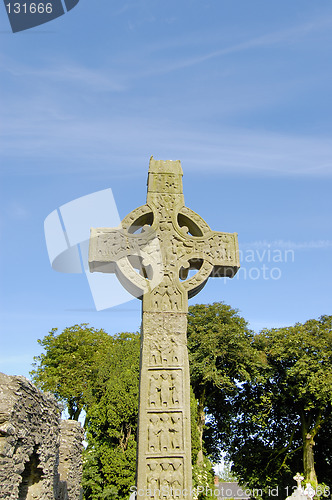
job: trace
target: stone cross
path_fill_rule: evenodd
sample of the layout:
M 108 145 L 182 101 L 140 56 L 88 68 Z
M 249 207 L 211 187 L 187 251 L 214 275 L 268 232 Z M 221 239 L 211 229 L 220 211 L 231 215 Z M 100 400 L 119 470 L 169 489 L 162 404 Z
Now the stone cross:
M 297 488 L 298 490 L 302 490 L 301 482 L 305 479 L 304 478 L 300 473 L 297 473 L 293 478 L 297 483 Z
M 148 178 L 147 202 L 124 218 L 121 228 L 91 228 L 89 255 L 90 271 L 114 272 L 125 288 L 135 296 L 142 299 L 142 317 L 137 472 L 137 497 L 143 500 L 170 498 L 177 499 L 191 498 L 191 468 L 190 391 L 189 363 L 186 342 L 188 299 L 198 293 L 206 283 L 209 277 L 233 277 L 239 268 L 239 258 L 237 234 L 212 231 L 206 222 L 197 214 L 185 206 L 182 185 L 182 170 L 180 161 L 156 161 L 151 156 Z

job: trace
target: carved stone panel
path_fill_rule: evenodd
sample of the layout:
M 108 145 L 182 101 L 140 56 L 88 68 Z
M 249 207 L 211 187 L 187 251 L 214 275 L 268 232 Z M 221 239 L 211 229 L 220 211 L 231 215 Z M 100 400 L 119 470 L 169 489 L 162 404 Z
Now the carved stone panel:
M 147 459 L 147 469 L 146 498 L 157 499 L 162 499 L 173 500 L 183 498 L 183 492 L 184 488 L 183 479 L 183 462 L 182 458 L 166 458 L 162 459 Z
M 165 311 L 182 312 L 185 306 L 184 303 L 184 294 L 180 289 L 179 285 L 174 284 L 174 282 L 169 274 L 165 274 L 162 283 L 157 286 L 156 288 L 151 291 L 151 297 L 149 298 L 150 306 L 150 311 L 158 311 L 162 312 Z
M 182 370 L 151 370 L 149 373 L 149 409 L 164 409 L 179 408 L 182 403 Z
M 150 358 L 149 362 L 150 366 L 161 366 L 165 367 L 170 366 L 181 366 L 182 361 L 183 357 L 183 350 L 187 347 L 174 335 L 161 335 L 156 335 L 154 339 L 153 337 L 150 342 Z
M 154 413 L 148 415 L 148 453 L 158 454 L 159 453 L 178 453 L 183 450 L 183 420 L 181 412 L 168 413 Z

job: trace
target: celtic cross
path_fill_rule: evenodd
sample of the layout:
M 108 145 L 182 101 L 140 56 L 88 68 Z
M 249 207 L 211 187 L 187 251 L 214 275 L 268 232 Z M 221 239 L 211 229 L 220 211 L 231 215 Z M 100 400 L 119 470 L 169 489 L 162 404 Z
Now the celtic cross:
M 182 170 L 180 161 L 157 161 L 151 158 L 149 167 L 147 200 L 146 204 L 134 210 L 123 219 L 121 228 L 91 228 L 89 255 L 90 272 L 114 272 L 128 292 L 142 299 L 142 324 L 137 468 L 137 497 L 146 500 L 168 498 L 182 499 L 191 497 L 190 377 L 186 340 L 188 299 L 198 293 L 206 283 L 209 277 L 233 277 L 239 268 L 239 258 L 237 234 L 212 231 L 206 222 L 197 214 L 185 206 L 182 185 Z
M 293 478 L 297 483 L 297 488 L 298 490 L 302 490 L 302 482 L 304 479 L 304 478 L 298 471 L 297 473 Z

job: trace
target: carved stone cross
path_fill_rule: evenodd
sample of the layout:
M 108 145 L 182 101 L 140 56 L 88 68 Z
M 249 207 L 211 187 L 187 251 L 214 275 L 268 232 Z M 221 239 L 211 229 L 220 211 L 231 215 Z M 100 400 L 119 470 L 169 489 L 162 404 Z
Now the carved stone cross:
M 237 234 L 212 231 L 206 222 L 197 214 L 185 206 L 182 185 L 182 170 L 180 161 L 157 161 L 151 158 L 148 179 L 147 203 L 131 212 L 122 222 L 122 228 L 92 228 L 89 253 L 90 271 L 114 272 L 127 290 L 143 301 L 139 410 L 137 471 L 137 497 L 145 500 L 169 498 L 180 499 L 191 498 L 191 443 L 190 420 L 190 384 L 188 356 L 186 342 L 188 299 L 198 293 L 206 283 L 209 277 L 233 277 L 239 268 L 239 258 Z
M 302 486 L 301 484 L 304 479 L 304 477 L 299 473 L 297 473 L 293 478 L 297 483 L 297 488 L 298 490 L 302 490 Z

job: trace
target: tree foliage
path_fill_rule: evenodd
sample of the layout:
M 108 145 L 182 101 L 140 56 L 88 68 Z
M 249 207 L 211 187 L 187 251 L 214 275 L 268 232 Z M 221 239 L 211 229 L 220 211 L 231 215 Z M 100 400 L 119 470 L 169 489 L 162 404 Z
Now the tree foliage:
M 252 347 L 254 335 L 244 318 L 239 315 L 238 311 L 220 301 L 209 305 L 200 304 L 189 307 L 188 318 L 188 346 L 190 358 L 191 374 L 191 381 L 196 395 L 200 395 L 209 388 L 209 393 L 218 390 L 232 391 L 235 387 L 237 382 L 250 379 L 257 361 L 257 353 Z
M 293 483 L 292 477 L 296 471 L 304 472 L 305 480 L 317 486 L 317 481 L 329 484 L 332 473 L 332 466 L 330 452 L 332 443 L 331 426 L 332 390 L 332 316 L 323 316 L 318 320 L 312 320 L 286 328 L 264 330 L 255 337 L 255 347 L 266 355 L 268 365 L 263 378 L 259 383 L 251 381 L 245 383 L 230 403 L 233 415 L 225 441 L 229 456 L 233 460 L 235 473 L 252 487 L 262 487 L 262 485 L 279 486 L 282 497 L 285 488 Z M 317 479 L 315 467 L 315 461 L 317 465 Z
M 90 388 L 87 407 L 87 436 L 88 446 L 86 451 L 83 483 L 86 499 L 93 500 L 102 498 L 112 485 L 117 498 L 129 498 L 129 488 L 135 484 L 136 438 L 138 407 L 139 360 L 139 334 L 122 333 L 112 337 L 107 349 L 99 359 L 98 370 L 94 383 Z
M 264 365 L 265 359 L 264 355 L 253 347 L 254 336 L 247 323 L 238 313 L 238 311 L 221 302 L 208 305 L 197 305 L 189 307 L 188 320 L 188 343 L 191 379 L 191 383 L 198 402 L 197 422 L 200 434 L 201 450 L 197 457 L 198 463 L 203 460 L 204 442 L 206 442 L 209 455 L 217 462 L 221 457 L 221 450 L 222 436 L 214 431 L 215 427 L 213 423 L 216 415 L 223 420 L 224 428 L 229 418 L 227 399 L 238 391 L 238 384 L 259 375 L 259 369 Z M 209 415 L 208 423 L 205 422 L 205 410 Z
M 128 498 L 130 486 L 135 485 L 136 435 L 138 404 L 139 355 L 139 333 L 122 333 L 111 337 L 103 330 L 97 330 L 85 324 L 65 328 L 59 335 L 55 328 L 39 342 L 45 352 L 35 358 L 34 369 L 31 373 L 33 380 L 41 389 L 52 392 L 68 411 L 69 417 L 77 420 L 83 409 L 85 413 L 85 428 L 88 445 L 84 453 L 84 467 L 83 484 L 86 500 L 95 500 L 113 498 Z
M 243 482 L 252 488 L 261 489 L 267 493 L 269 487 L 278 486 L 280 497 L 286 496 L 284 488 L 293 484 L 293 477 L 296 471 L 303 471 L 306 480 L 315 485 L 319 482 L 329 484 L 332 473 L 331 451 L 332 443 L 331 425 L 332 389 L 332 316 L 326 316 L 287 328 L 264 330 L 256 336 L 249 330 L 246 321 L 238 315 L 237 311 L 221 303 L 190 307 L 188 318 L 188 344 L 190 355 L 191 379 L 195 394 L 199 401 L 197 419 L 201 434 L 201 445 L 215 462 L 220 458 L 221 450 L 227 451 L 227 459 L 233 462 L 232 471 Z M 316 477 L 315 462 L 318 476 Z
M 97 330 L 85 324 L 65 328 L 62 333 L 57 334 L 58 329 L 54 328 L 42 340 L 38 340 L 39 345 L 43 346 L 44 352 L 38 356 L 34 357 L 33 369 L 30 374 L 34 383 L 42 390 L 51 392 L 61 402 L 68 411 L 70 419 L 78 420 L 82 410 L 86 408 L 86 399 L 89 388 L 94 382 L 97 370 L 99 356 L 104 352 L 111 338 L 103 329 Z

